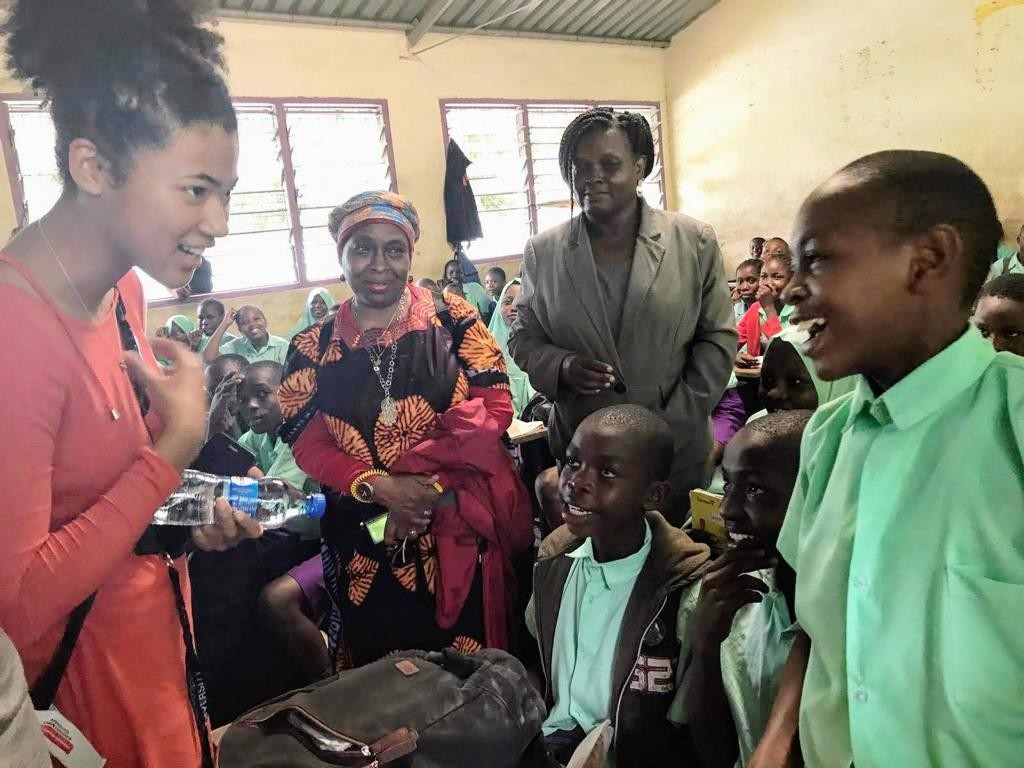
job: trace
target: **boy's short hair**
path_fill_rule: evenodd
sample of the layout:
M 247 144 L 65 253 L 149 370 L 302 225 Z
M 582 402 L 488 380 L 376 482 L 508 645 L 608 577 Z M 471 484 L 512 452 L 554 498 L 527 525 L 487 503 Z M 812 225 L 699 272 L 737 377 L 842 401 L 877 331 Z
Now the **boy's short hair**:
M 759 258 L 748 258 L 738 264 L 736 271 L 749 267 L 754 269 L 759 273 L 763 270 L 764 262 Z
M 644 462 L 650 462 L 655 480 L 662 481 L 667 480 L 671 472 L 675 448 L 673 434 L 666 421 L 648 409 L 638 405 L 624 404 L 602 408 L 589 416 L 584 420 L 592 422 L 598 427 L 608 427 L 627 433 L 631 439 L 640 441 L 647 450 L 649 455 L 643 457 Z
M 942 153 L 912 150 L 890 150 L 867 155 L 846 166 L 839 172 L 857 181 L 858 193 L 876 214 L 887 218 L 886 224 L 897 236 L 908 239 L 925 232 L 936 225 L 945 224 L 955 227 L 964 239 L 968 253 L 967 279 L 961 293 L 962 305 L 970 307 L 985 281 L 1004 233 L 992 196 L 982 179 L 962 161 Z
M 233 363 L 239 365 L 243 368 L 247 368 L 250 364 L 247 358 L 239 354 L 233 353 L 220 354 L 206 366 L 205 371 L 208 372 L 212 369 L 221 369 L 229 363 Z
M 236 316 L 236 323 L 237 325 L 245 312 L 257 312 L 265 318 L 266 316 L 262 309 L 259 307 L 254 305 L 246 304 L 238 308 Z
M 742 429 L 754 442 L 763 447 L 769 447 L 774 451 L 792 452 L 799 456 L 801 442 L 804 431 L 813 413 L 809 410 L 785 410 L 775 412 L 754 420 Z
M 492 274 L 497 276 L 503 281 L 507 280 L 506 274 L 504 270 L 500 267 L 493 267 L 488 269 L 486 274 Z
M 276 361 L 270 360 L 263 360 L 254 362 L 249 364 L 246 370 L 246 374 L 254 372 L 266 371 L 270 372 L 279 383 L 283 376 L 284 366 Z
M 225 306 L 220 300 L 213 298 L 208 298 L 201 301 L 199 305 L 200 310 L 205 306 L 215 307 L 222 317 L 226 312 Z
M 981 291 L 981 297 L 1005 298 L 1024 304 L 1024 274 L 1012 273 L 997 277 L 985 284 Z

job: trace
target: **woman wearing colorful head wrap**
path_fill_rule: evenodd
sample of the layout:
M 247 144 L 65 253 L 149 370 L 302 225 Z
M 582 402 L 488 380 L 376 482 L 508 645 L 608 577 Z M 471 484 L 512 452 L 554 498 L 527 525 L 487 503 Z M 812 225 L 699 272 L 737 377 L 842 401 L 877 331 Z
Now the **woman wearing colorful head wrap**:
M 502 351 L 465 300 L 407 284 L 413 249 L 419 235 L 418 215 L 409 200 L 391 192 L 369 192 L 355 196 L 330 214 L 329 223 L 345 279 L 355 294 L 331 317 L 295 335 L 278 397 L 286 420 L 281 430 L 302 470 L 328 488 L 330 503 L 323 525 L 325 582 L 333 602 L 330 643 L 335 668 L 363 665 L 398 649 L 508 647 L 515 619 L 513 559 L 527 550 L 533 538 L 529 500 L 501 438 L 514 416 Z
M 289 341 L 298 333 L 310 327 L 326 317 L 334 303 L 333 297 L 326 288 L 321 287 L 312 289 L 308 294 L 303 312 L 296 324 L 289 332 L 286 337 Z
M 519 278 L 514 278 L 505 285 L 498 298 L 497 305 L 489 325 L 489 331 L 501 347 L 506 362 L 515 416 L 519 417 L 523 410 L 536 393 L 530 384 L 527 374 L 520 369 L 511 356 L 508 349 L 508 342 L 511 324 L 516 320 L 517 310 L 514 303 L 521 289 L 521 282 Z

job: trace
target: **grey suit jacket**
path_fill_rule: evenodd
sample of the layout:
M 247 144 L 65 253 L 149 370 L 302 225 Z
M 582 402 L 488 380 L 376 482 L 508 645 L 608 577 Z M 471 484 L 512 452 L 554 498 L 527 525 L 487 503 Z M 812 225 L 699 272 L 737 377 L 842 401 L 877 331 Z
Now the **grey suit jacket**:
M 576 427 L 584 417 L 605 406 L 629 402 L 650 408 L 667 420 L 677 440 L 673 475 L 700 473 L 711 446 L 710 415 L 728 383 L 738 343 L 731 301 L 715 234 L 709 226 L 681 214 L 654 209 L 644 203 L 618 339 L 613 338 L 600 294 L 590 239 L 581 216 L 530 238 L 525 249 L 518 314 L 508 346 L 515 361 L 529 376 L 532 386 L 555 403 L 549 425 L 552 450 L 560 461 Z M 562 361 L 574 351 L 612 365 L 627 390 L 623 394 L 610 390 L 598 395 L 579 395 L 558 384 Z

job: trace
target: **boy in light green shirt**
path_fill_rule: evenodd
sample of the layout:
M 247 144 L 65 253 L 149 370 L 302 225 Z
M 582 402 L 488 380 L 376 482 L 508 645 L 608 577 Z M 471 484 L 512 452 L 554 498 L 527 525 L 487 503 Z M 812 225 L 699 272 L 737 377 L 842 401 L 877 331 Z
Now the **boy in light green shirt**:
M 688 617 L 696 599 L 695 585 L 708 561 L 708 547 L 695 543 L 656 511 L 669 495 L 668 477 L 674 453 L 673 435 L 662 418 L 637 405 L 621 405 L 598 410 L 579 425 L 568 448 L 558 484 L 565 524 L 544 540 L 534 574 L 534 593 L 527 611 L 527 626 L 538 641 L 545 678 L 549 713 L 543 727 L 548 752 L 558 764 L 565 764 L 588 732 L 608 720 L 614 732 L 610 765 L 624 768 L 686 764 L 687 734 L 667 718 L 682 662 L 689 655 Z
M 274 361 L 262 361 L 248 365 L 238 389 L 239 408 L 250 429 L 237 441 L 257 456 L 257 465 L 266 476 L 285 480 L 298 490 L 305 492 L 317 490 L 314 482 L 297 467 L 289 445 L 277 436 L 277 430 L 284 421 L 277 395 L 284 367 Z M 319 521 L 311 518 L 300 517 L 287 522 L 288 529 L 301 534 L 303 539 L 319 539 Z
M 289 341 L 268 332 L 266 316 L 260 308 L 248 304 L 239 309 L 229 312 L 210 338 L 202 354 L 205 362 L 210 363 L 220 354 L 237 354 L 243 356 L 251 363 L 263 361 L 272 361 L 284 365 L 289 347 Z M 234 321 L 242 336 L 225 343 L 223 339 L 227 329 Z
M 796 572 L 796 615 L 804 634 L 795 641 L 766 734 L 753 759 L 761 766 L 781 766 L 793 754 L 797 722 L 803 759 L 809 767 L 1019 766 L 1024 752 L 1024 639 L 1020 619 L 1024 595 L 1024 359 L 997 353 L 968 322 L 971 306 L 984 280 L 1002 231 L 993 201 L 982 180 L 955 158 L 931 152 L 893 151 L 863 157 L 827 180 L 804 204 L 796 221 L 796 272 L 784 298 L 797 307 L 792 320 L 811 332 L 805 350 L 825 380 L 858 374 L 855 391 L 819 408 L 804 434 L 799 477 L 777 547 Z
M 702 768 L 730 768 L 748 765 L 771 711 L 781 672 L 797 630 L 793 609 L 795 573 L 778 556 L 776 545 L 798 473 L 801 437 L 812 412 L 808 410 L 784 410 L 767 415 L 741 429 L 726 447 L 722 467 L 726 482 L 722 511 L 732 543 L 711 565 L 700 586 L 700 594 L 692 620 L 693 653 L 669 717 L 689 726 L 698 762 Z

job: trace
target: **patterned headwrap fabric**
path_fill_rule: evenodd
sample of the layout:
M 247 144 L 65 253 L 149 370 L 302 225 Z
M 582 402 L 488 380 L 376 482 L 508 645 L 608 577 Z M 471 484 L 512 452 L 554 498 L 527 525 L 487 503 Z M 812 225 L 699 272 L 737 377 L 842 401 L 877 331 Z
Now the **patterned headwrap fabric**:
M 420 235 L 418 214 L 411 201 L 399 194 L 387 191 L 373 191 L 357 194 L 340 206 L 340 220 L 336 236 L 337 246 L 341 249 L 357 227 L 368 222 L 384 222 L 393 224 L 399 227 L 405 235 L 411 252 Z

